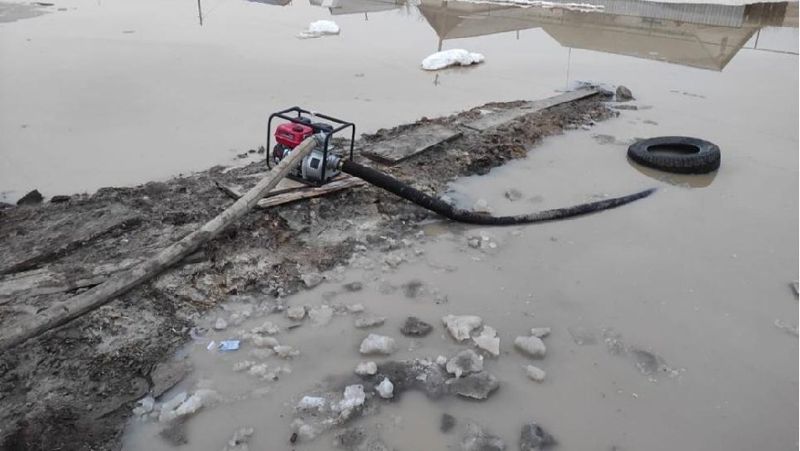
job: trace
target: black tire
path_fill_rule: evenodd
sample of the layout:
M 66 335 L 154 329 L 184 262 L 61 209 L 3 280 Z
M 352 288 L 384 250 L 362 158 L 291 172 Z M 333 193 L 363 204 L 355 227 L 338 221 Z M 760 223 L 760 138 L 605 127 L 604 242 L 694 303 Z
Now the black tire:
M 669 136 L 646 139 L 635 143 L 628 148 L 628 157 L 641 165 L 672 173 L 693 174 L 701 174 L 716 171 L 720 167 L 721 154 L 718 146 L 710 142 L 696 138 L 675 136 Z

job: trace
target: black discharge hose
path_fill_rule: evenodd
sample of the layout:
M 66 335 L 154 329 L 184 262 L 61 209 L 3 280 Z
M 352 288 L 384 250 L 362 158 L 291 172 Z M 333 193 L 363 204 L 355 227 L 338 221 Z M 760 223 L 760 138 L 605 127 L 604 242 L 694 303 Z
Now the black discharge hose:
M 364 180 L 436 213 L 457 222 L 485 225 L 504 225 L 527 224 L 564 219 L 618 207 L 648 196 L 654 192 L 655 188 L 649 189 L 625 196 L 560 208 L 520 215 L 497 217 L 456 208 L 439 199 L 424 193 L 388 175 L 346 159 L 341 166 L 341 171 Z

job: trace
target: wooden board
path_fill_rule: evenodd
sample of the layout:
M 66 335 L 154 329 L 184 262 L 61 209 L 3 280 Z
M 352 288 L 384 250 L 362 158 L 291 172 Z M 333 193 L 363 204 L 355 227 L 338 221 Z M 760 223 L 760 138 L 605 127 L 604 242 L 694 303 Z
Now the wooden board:
M 459 137 L 462 132 L 437 124 L 427 124 L 414 128 L 405 134 L 383 142 L 378 143 L 372 148 L 361 153 L 372 160 L 385 164 L 390 165 L 396 164 L 404 160 L 427 150 L 435 146 Z
M 520 107 L 489 113 L 473 121 L 462 125 L 468 128 L 480 132 L 506 124 L 523 116 L 550 108 L 557 105 L 591 96 L 600 93 L 595 89 L 580 89 L 544 99 L 535 101 L 527 102 Z
M 328 183 L 320 187 L 311 186 L 294 180 L 285 179 L 256 204 L 256 208 L 263 209 L 299 200 L 323 196 L 338 191 L 358 186 L 362 186 L 367 183 L 360 179 L 344 174 L 341 174 Z M 239 187 L 226 186 L 216 181 L 217 186 L 230 197 L 237 199 L 241 196 Z

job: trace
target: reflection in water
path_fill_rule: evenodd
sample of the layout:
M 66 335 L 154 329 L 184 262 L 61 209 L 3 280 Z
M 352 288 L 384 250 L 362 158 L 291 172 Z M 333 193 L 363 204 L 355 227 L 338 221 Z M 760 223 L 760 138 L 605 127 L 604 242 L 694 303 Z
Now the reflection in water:
M 577 11 L 566 7 L 524 7 L 496 1 L 421 0 L 417 8 L 439 37 L 438 50 L 445 40 L 474 37 L 506 32 L 540 28 L 565 47 L 598 51 L 660 61 L 716 71 L 721 71 L 742 48 L 755 36 L 754 49 L 758 50 L 758 34 L 764 26 L 797 27 L 798 3 L 763 3 L 747 5 L 691 4 L 661 3 L 637 0 L 592 0 L 592 4 L 603 8 L 595 11 Z M 311 4 L 328 8 L 332 15 L 375 12 L 401 8 L 403 3 L 386 0 L 310 0 Z
M 628 158 L 628 163 L 635 169 L 644 175 L 662 182 L 681 187 L 690 188 L 702 188 L 711 185 L 719 171 L 715 171 L 705 174 L 682 174 L 668 173 L 637 164 Z

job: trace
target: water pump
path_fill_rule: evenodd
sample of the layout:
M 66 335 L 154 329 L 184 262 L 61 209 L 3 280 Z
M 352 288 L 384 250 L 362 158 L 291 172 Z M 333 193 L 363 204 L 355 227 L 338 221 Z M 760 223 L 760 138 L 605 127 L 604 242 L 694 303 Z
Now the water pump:
M 292 152 L 292 150 L 308 137 L 316 135 L 316 146 L 288 176 L 293 179 L 310 185 L 321 186 L 340 174 L 340 166 L 345 157 L 341 149 L 335 147 L 332 143 L 333 135 L 350 129 L 349 150 L 349 159 L 353 158 L 353 153 L 355 133 L 355 124 L 322 114 L 316 113 L 297 107 L 293 107 L 271 114 L 268 123 L 267 149 L 270 149 L 272 124 L 274 117 L 287 121 L 277 126 L 274 135 L 276 143 L 269 153 L 267 160 L 268 167 L 278 163 Z M 312 119 L 327 121 L 327 122 L 316 121 Z

